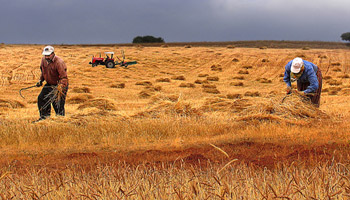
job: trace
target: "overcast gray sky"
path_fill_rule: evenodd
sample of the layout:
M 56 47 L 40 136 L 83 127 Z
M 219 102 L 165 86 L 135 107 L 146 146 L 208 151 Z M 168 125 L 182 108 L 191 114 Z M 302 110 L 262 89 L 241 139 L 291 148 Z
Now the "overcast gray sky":
M 163 38 L 167 42 L 216 41 L 261 40 L 298 40 L 341 41 L 340 35 L 345 32 L 350 32 L 350 0 L 0 0 L 0 42 L 8 43 L 53 44 L 130 43 L 134 37 L 139 36 L 150 35 Z

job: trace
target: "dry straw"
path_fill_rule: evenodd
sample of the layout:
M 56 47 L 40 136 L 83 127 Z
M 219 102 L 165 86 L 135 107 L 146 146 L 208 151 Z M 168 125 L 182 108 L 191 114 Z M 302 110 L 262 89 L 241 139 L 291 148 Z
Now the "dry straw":
M 202 113 L 200 109 L 195 108 L 194 109 L 190 103 L 180 100 L 175 102 L 172 100 L 165 100 L 167 99 L 162 100 L 161 97 L 156 104 L 151 103 L 149 108 L 148 108 L 144 111 L 140 112 L 135 115 L 131 116 L 134 117 L 147 117 L 158 118 L 165 115 L 184 117 L 198 117 L 202 116 Z
M 90 88 L 86 87 L 81 87 L 79 88 L 74 88 L 73 87 L 72 92 L 77 93 L 91 93 L 91 92 Z
M 78 107 L 78 109 L 92 108 L 96 108 L 102 111 L 116 111 L 116 107 L 114 103 L 111 100 L 99 98 L 100 99 L 92 99 L 85 102 Z
M 237 120 L 242 121 L 250 121 L 254 120 L 263 121 L 283 121 L 294 124 L 305 123 L 315 120 L 326 119 L 331 119 L 328 115 L 317 108 L 308 101 L 298 95 L 294 93 L 286 97 L 282 103 L 282 97 L 278 96 L 267 101 L 252 105 L 243 110 Z
M 89 94 L 81 94 L 73 96 L 67 100 L 67 103 L 74 104 L 80 104 L 85 102 L 89 100 L 89 99 L 93 99 L 93 96 Z
M 9 99 L 0 99 L 0 108 L 24 108 L 25 106 L 26 105 L 22 102 L 17 100 Z
M 42 108 L 44 109 L 51 105 L 53 103 L 54 103 L 58 106 L 60 106 L 61 100 L 63 100 L 65 98 L 66 94 L 64 90 L 66 89 L 61 86 L 63 85 L 59 85 L 57 86 L 43 86 L 46 87 L 51 87 L 52 89 L 44 98 L 48 100 L 44 105 Z

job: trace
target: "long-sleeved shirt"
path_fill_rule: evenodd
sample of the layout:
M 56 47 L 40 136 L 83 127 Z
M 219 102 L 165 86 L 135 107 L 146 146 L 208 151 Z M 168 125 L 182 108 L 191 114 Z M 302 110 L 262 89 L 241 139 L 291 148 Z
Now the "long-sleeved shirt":
M 43 81 L 45 80 L 47 83 L 51 85 L 55 85 L 62 84 L 63 88 L 68 86 L 68 82 L 67 69 L 66 65 L 62 59 L 55 55 L 51 62 L 49 64 L 46 60 L 45 57 L 42 58 L 40 67 L 41 71 L 41 75 L 40 80 Z
M 301 76 L 298 78 L 297 82 L 300 83 L 310 83 L 310 84 L 304 92 L 305 93 L 311 93 L 316 92 L 319 86 L 317 77 L 316 73 L 318 69 L 318 67 L 309 61 L 303 60 L 304 66 L 304 71 L 303 71 Z M 284 79 L 283 77 L 283 79 L 287 86 L 291 87 L 291 78 L 290 76 L 291 72 L 291 68 L 292 60 L 290 62 L 289 61 L 285 67 Z

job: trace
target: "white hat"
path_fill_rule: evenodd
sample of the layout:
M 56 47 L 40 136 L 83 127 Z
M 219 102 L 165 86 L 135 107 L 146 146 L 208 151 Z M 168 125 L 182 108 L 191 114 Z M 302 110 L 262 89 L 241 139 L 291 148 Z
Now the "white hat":
M 48 46 L 44 47 L 42 54 L 43 55 L 52 55 L 50 54 L 54 52 L 54 48 L 51 46 Z
M 299 73 L 301 69 L 301 68 L 303 65 L 303 60 L 301 58 L 297 57 L 293 59 L 291 67 L 291 72 L 294 73 Z

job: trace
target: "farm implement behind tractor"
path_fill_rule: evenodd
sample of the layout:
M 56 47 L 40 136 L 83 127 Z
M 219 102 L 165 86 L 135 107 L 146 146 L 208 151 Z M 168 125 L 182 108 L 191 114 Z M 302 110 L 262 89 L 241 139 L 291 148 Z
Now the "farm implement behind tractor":
M 120 59 L 116 56 L 116 57 L 118 60 L 116 60 L 113 58 L 114 52 L 105 52 L 103 53 L 107 56 L 105 58 L 101 58 L 101 53 L 99 57 L 92 57 L 92 61 L 88 63 L 92 65 L 92 67 L 96 67 L 98 65 L 105 65 L 107 69 L 108 68 L 115 68 L 115 65 L 118 65 L 125 68 L 130 65 L 137 64 L 137 62 L 135 61 L 127 62 L 123 61 L 125 60 L 125 55 L 123 50 L 121 50 L 122 58 L 122 60 Z M 119 62 L 117 61 L 119 60 Z

